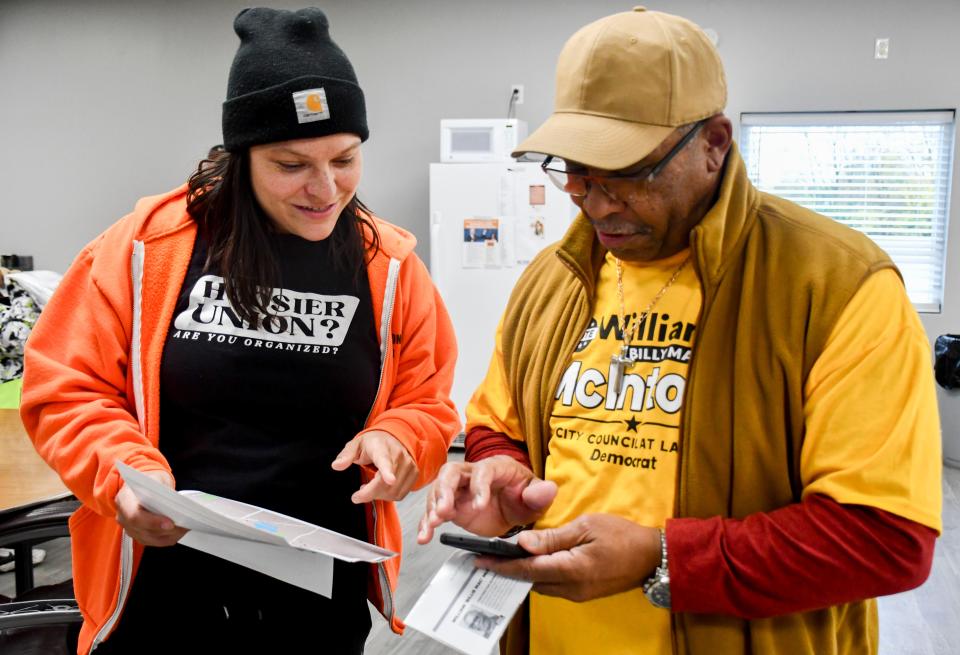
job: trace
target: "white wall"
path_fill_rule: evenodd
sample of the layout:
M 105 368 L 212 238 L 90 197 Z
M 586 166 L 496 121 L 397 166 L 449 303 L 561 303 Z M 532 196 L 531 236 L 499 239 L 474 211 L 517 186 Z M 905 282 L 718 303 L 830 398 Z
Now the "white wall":
M 229 65 L 238 42 L 231 28 L 233 15 L 249 3 L 233 0 L 178 1 L 10 0 L 0 2 L 0 251 L 34 255 L 36 266 L 63 271 L 82 245 L 130 209 L 139 196 L 165 191 L 183 181 L 209 146 L 220 141 L 220 109 Z M 535 128 L 551 111 L 555 57 L 568 36 L 586 22 L 631 6 L 610 0 L 409 0 L 405 2 L 334 0 L 320 3 L 330 18 L 333 36 L 351 57 L 367 96 L 371 137 L 365 149 L 366 171 L 360 193 L 378 213 L 412 230 L 420 238 L 419 255 L 427 259 L 427 164 L 437 159 L 439 118 L 504 116 L 511 83 L 525 84 L 526 102 L 516 113 Z M 955 0 L 859 0 L 833 1 L 663 0 L 652 8 L 678 13 L 718 32 L 729 83 L 728 116 L 753 111 L 957 108 L 960 103 L 960 42 L 955 33 L 960 21 L 960 3 Z M 922 316 L 929 335 L 960 331 L 960 202 L 953 202 L 943 313 Z M 948 452 L 960 462 L 960 394 L 940 394 Z M 874 38 L 890 37 L 890 59 L 873 60 Z M 960 191 L 960 172 L 954 172 L 955 197 Z M 264 2 L 273 6 L 293 8 L 300 4 Z

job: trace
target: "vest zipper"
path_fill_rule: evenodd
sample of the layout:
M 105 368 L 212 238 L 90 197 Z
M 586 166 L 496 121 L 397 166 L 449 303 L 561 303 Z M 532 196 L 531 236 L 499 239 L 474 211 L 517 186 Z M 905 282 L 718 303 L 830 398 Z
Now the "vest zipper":
M 566 344 L 562 349 L 563 358 L 556 359 L 560 363 L 551 375 L 550 384 L 547 388 L 552 390 L 543 408 L 542 433 L 546 435 L 550 435 L 549 421 L 552 404 L 555 400 L 553 396 L 554 391 L 557 387 L 565 369 L 573 354 L 578 341 L 590 319 L 590 314 L 588 311 L 584 323 L 577 326 L 574 331 L 570 332 L 573 336 L 568 346 Z M 589 295 L 589 284 L 581 272 L 562 250 L 557 250 L 555 254 L 580 283 L 581 295 Z M 545 475 L 545 462 L 547 455 L 549 440 L 548 436 L 542 455 L 544 463 L 544 470 L 541 474 Z
M 675 482 L 675 492 L 673 518 L 679 518 L 681 514 L 680 509 L 681 499 L 680 482 L 685 462 L 683 455 L 683 449 L 686 442 L 685 433 L 687 423 L 685 419 L 686 413 L 691 404 L 690 402 L 694 376 L 698 359 L 696 355 L 696 344 L 693 345 L 688 369 L 687 382 L 678 432 L 678 470 Z M 690 240 L 691 258 L 694 271 L 698 278 L 702 295 L 701 307 L 697 321 L 697 330 L 701 329 L 709 308 L 708 297 L 706 285 L 700 270 L 700 259 L 697 250 L 699 241 L 697 229 L 691 232 Z M 671 647 L 672 655 L 680 655 L 680 648 L 678 633 L 682 627 L 680 624 L 681 618 L 672 611 L 670 616 L 671 630 Z

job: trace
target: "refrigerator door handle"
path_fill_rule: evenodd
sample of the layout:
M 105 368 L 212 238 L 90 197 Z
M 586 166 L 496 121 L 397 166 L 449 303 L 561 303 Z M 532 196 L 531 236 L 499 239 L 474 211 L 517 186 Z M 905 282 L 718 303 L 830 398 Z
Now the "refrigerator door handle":
M 430 270 L 431 276 L 435 285 L 442 294 L 441 265 L 440 256 L 441 258 L 441 225 L 440 221 L 441 213 L 437 211 L 431 212 L 430 239 Z

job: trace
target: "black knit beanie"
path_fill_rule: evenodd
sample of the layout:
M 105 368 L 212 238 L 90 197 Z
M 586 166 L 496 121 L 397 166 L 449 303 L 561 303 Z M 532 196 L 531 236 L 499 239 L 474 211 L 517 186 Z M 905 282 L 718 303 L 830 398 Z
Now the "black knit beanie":
M 320 9 L 312 8 L 290 11 L 267 8 L 253 8 L 241 11 L 233 23 L 241 42 L 231 67 L 222 117 L 223 141 L 227 151 L 237 151 L 259 144 L 342 133 L 355 133 L 365 142 L 368 137 L 364 96 L 347 55 L 330 39 L 328 19 Z

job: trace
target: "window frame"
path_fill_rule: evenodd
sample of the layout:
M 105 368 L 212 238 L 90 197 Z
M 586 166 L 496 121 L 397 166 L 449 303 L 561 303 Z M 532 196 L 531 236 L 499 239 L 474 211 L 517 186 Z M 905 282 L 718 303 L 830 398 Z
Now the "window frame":
M 948 247 L 947 241 L 949 229 L 956 147 L 956 109 L 926 109 L 922 110 L 867 110 L 845 111 L 771 112 L 748 111 L 740 113 L 739 134 L 742 146 L 741 153 L 750 178 L 757 188 L 802 204 L 801 200 L 784 193 L 775 187 L 762 187 L 759 167 L 762 163 L 752 164 L 750 132 L 755 129 L 785 127 L 825 129 L 853 126 L 857 128 L 936 125 L 943 126 L 938 152 L 934 152 L 930 160 L 938 167 L 929 182 L 935 187 L 930 195 L 932 206 L 928 218 L 922 225 L 930 225 L 931 233 L 926 241 L 934 247 L 940 245 L 939 260 L 935 251 L 922 266 L 935 266 L 931 274 L 923 275 L 922 284 L 909 284 L 905 278 L 906 287 L 921 288 L 929 301 L 910 298 L 914 306 L 920 313 L 941 313 L 943 308 Z M 871 220 L 876 223 L 875 231 L 881 228 L 882 218 L 861 216 L 862 220 L 858 221 L 850 217 L 846 220 L 821 208 L 807 206 L 812 210 L 830 217 L 867 235 Z M 895 253 L 906 259 L 905 250 L 891 250 L 891 258 Z M 863 186 L 864 192 L 868 191 L 867 176 L 863 176 L 865 180 Z M 849 208 L 845 211 L 865 211 L 869 206 L 863 209 Z M 874 240 L 883 248 L 882 238 Z M 876 203 L 892 202 L 886 198 Z M 850 223 L 861 223 L 864 229 Z M 937 269 L 939 267 L 939 279 L 935 280 Z M 835 165 L 833 171 L 841 170 Z M 816 170 L 831 170 L 826 167 Z

